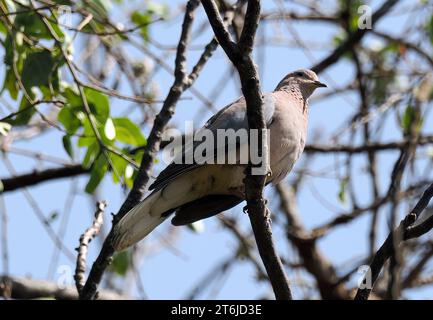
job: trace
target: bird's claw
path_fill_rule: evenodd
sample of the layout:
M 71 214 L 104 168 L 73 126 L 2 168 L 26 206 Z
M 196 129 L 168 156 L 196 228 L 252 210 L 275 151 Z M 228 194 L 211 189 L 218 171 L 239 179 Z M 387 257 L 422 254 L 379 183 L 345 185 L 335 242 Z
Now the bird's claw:
M 248 203 L 247 205 L 242 208 L 244 209 L 242 209 L 245 214 L 248 214 Z M 263 200 L 263 204 L 266 206 L 268 204 L 268 200 L 265 198 L 261 200 L 262 202 Z M 260 201 L 260 199 L 259 201 L 256 202 L 261 202 Z M 255 202 L 257 201 L 253 201 Z

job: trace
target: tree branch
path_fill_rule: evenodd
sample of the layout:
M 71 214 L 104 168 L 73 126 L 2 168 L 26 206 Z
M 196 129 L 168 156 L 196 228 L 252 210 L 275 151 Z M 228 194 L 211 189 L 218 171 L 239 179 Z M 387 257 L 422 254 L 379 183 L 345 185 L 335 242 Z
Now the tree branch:
M 78 299 L 77 289 L 73 286 L 60 287 L 58 283 L 44 280 L 40 280 L 18 277 L 4 276 L 0 274 L 0 296 L 5 298 L 20 299 L 34 299 L 50 297 L 60 300 L 74 300 Z M 113 291 L 107 290 L 101 290 L 99 293 L 98 298 L 102 300 L 122 300 L 131 299 L 127 296 L 121 295 Z
M 370 265 L 371 275 L 371 288 L 358 289 L 355 300 L 367 300 L 385 262 L 392 256 L 395 249 L 395 246 L 406 240 L 418 237 L 430 231 L 433 227 L 433 216 L 431 216 L 423 222 L 417 225 L 413 225 L 427 206 L 433 196 L 433 182 L 424 192 L 421 198 L 411 212 L 401 221 L 399 226 L 392 232 L 388 236 L 385 241 L 379 249 L 373 259 Z
M 402 139 L 404 140 L 385 143 L 375 142 L 366 143 L 362 145 L 358 146 L 346 145 L 331 145 L 309 144 L 305 146 L 305 152 L 310 153 L 345 153 L 352 154 L 368 152 L 374 151 L 397 150 L 407 148 L 410 143 L 411 143 L 410 139 Z M 421 146 L 433 143 L 433 136 L 427 136 L 419 137 L 415 143 L 419 146 Z
M 387 41 L 395 43 L 400 44 L 417 53 L 421 56 L 432 66 L 433 66 L 433 58 L 419 46 L 415 44 L 411 43 L 407 41 L 403 38 L 394 37 L 388 34 L 379 31 L 373 30 L 372 29 L 372 33 L 377 36 L 387 40 Z
M 214 1 L 201 1 L 204 9 L 207 15 L 212 28 L 219 43 L 231 61 L 232 60 L 239 60 L 240 56 L 238 48 L 236 44 L 233 40 L 228 30 L 224 25 L 223 21 L 218 11 L 218 9 Z
M 98 201 L 96 205 L 96 211 L 94 215 L 94 219 L 91 227 L 88 228 L 81 236 L 79 242 L 79 246 L 77 249 L 78 253 L 76 265 L 76 269 L 74 277 L 76 285 L 77 290 L 80 294 L 84 286 L 85 282 L 85 275 L 88 247 L 89 244 L 94 237 L 100 233 L 101 227 L 103 223 L 103 217 L 105 209 L 108 204 L 104 201 Z
M 78 175 L 83 174 L 89 173 L 90 169 L 83 168 L 79 163 L 78 165 L 66 166 L 67 167 L 47 169 L 42 171 L 37 171 L 8 178 L 0 178 L 3 185 L 2 193 L 13 191 L 22 188 L 31 186 L 47 181 L 57 179 L 66 178 Z
M 320 62 L 311 68 L 311 69 L 317 73 L 319 73 L 323 71 L 330 66 L 338 61 L 341 57 L 345 53 L 349 51 L 354 47 L 356 43 L 360 42 L 361 40 L 370 29 L 358 29 L 354 32 L 340 45 L 329 55 L 324 59 Z M 372 19 L 372 23 L 375 24 L 399 1 L 397 0 L 388 0 L 373 14 Z
M 80 295 L 80 299 L 95 299 L 98 286 L 107 267 L 111 263 L 114 250 L 112 243 L 113 237 L 113 228 L 120 219 L 142 199 L 145 193 L 147 183 L 150 177 L 150 171 L 153 165 L 156 155 L 159 150 L 163 132 L 174 113 L 176 105 L 182 93 L 191 86 L 204 64 L 209 58 L 212 52 L 217 47 L 211 44 L 206 47 L 202 56 L 193 71 L 192 75 L 186 75 L 186 47 L 189 41 L 192 24 L 194 17 L 194 12 L 199 4 L 199 0 L 189 0 L 186 7 L 180 40 L 179 40 L 175 62 L 175 77 L 173 85 L 172 85 L 160 111 L 156 117 L 145 147 L 142 161 L 132 189 L 120 209 L 117 215 L 114 216 L 112 229 L 105 240 L 102 248 L 96 260 L 93 264 L 88 278 Z
M 267 133 L 262 110 L 263 99 L 260 88 L 259 77 L 251 56 L 253 48 L 255 33 L 257 29 L 260 17 L 260 0 L 249 0 L 244 25 L 238 46 L 233 42 L 219 15 L 215 2 L 211 0 L 201 0 L 216 37 L 232 63 L 236 66 L 241 80 L 243 94 L 246 100 L 249 129 L 259 130 L 258 149 L 261 154 L 262 159 L 268 159 L 267 145 L 262 145 L 262 135 Z M 270 213 L 266 206 L 263 194 L 263 189 L 266 179 L 266 175 L 252 175 L 253 164 L 249 163 L 245 180 L 245 194 L 247 202 L 248 213 L 260 255 L 262 259 L 277 299 L 292 299 L 291 292 L 281 261 L 277 253 L 273 242 L 270 221 Z
M 261 21 L 265 21 L 284 20 L 288 18 L 299 21 L 311 21 L 324 22 L 336 24 L 339 21 L 337 17 L 324 15 L 312 14 L 301 14 L 296 12 L 279 10 L 277 11 L 273 11 L 263 12 L 261 15 Z
M 287 220 L 287 237 L 293 244 L 296 247 L 306 269 L 316 280 L 318 288 L 323 299 L 349 299 L 349 292 L 342 283 L 338 281 L 337 273 L 333 265 L 327 260 L 318 247 L 316 239 L 306 237 L 306 232 L 298 218 L 297 206 L 294 193 L 281 182 L 275 187 L 280 199 L 280 208 Z

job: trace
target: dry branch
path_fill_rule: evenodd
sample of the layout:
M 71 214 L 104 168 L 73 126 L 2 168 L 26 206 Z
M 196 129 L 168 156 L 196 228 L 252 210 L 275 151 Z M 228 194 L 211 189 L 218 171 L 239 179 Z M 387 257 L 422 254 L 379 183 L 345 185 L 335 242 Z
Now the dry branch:
M 415 224 L 416 221 L 427 206 L 433 196 L 433 183 L 424 192 L 421 198 L 409 214 L 401 221 L 399 226 L 392 232 L 388 236 L 385 241 L 375 255 L 370 265 L 371 275 L 371 285 L 373 287 L 385 262 L 392 256 L 397 245 L 406 240 L 419 237 L 430 231 L 433 227 L 433 216 L 431 216 L 420 224 Z M 358 300 L 367 300 L 372 289 L 372 288 L 366 288 L 358 289 L 355 299 Z
M 78 292 L 81 292 L 84 286 L 85 282 L 85 276 L 87 257 L 89 243 L 90 243 L 92 239 L 98 235 L 101 229 L 103 222 L 103 217 L 105 209 L 108 204 L 104 201 L 99 201 L 96 205 L 96 209 L 92 226 L 87 229 L 81 236 L 79 242 L 79 246 L 77 249 L 78 254 L 77 257 L 76 269 L 74 277 L 76 286 Z
M 248 124 L 250 129 L 257 129 L 262 135 L 266 127 L 262 111 L 263 98 L 261 93 L 258 73 L 251 56 L 253 50 L 255 34 L 258 27 L 260 16 L 260 0 L 249 0 L 239 43 L 237 44 L 233 41 L 227 29 L 224 25 L 215 2 L 211 0 L 201 0 L 216 37 L 227 55 L 238 71 L 241 81 L 242 89 L 247 105 Z M 264 264 L 277 299 L 293 299 L 286 274 L 273 242 L 270 218 L 270 212 L 266 205 L 263 193 L 266 177 L 265 175 L 251 175 L 252 166 L 250 162 L 247 168 L 245 182 L 245 192 L 249 217 L 252 226 L 259 252 Z M 259 143 L 258 150 L 264 152 L 261 158 L 267 158 L 267 148 Z M 262 141 L 261 134 L 257 140 Z

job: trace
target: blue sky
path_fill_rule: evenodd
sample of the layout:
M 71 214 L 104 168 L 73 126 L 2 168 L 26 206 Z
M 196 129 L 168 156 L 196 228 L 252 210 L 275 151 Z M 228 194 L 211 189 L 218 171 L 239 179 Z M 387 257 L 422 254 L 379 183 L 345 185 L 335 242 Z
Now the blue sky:
M 161 236 L 170 225 L 168 221 L 147 238 L 145 247 L 152 252 L 143 260 L 139 270 L 148 297 L 155 299 L 173 299 L 185 297 L 197 281 L 209 272 L 214 265 L 233 254 L 237 241 L 224 231 L 214 217 L 204 221 L 205 230 L 201 233 L 195 233 L 185 228 L 178 228 L 173 248 L 161 247 Z M 53 252 L 53 244 L 20 190 L 3 196 L 8 217 L 8 244 L 10 259 L 10 270 L 13 275 L 30 276 L 36 278 L 46 278 Z M 91 222 L 95 199 L 106 199 L 109 204 L 106 214 L 105 229 L 110 223 L 109 213 L 117 211 L 125 196 L 122 190 L 107 177 L 93 199 L 83 192 L 87 177 L 79 177 L 71 181 L 63 180 L 46 183 L 33 187 L 29 191 L 46 217 L 57 211 L 61 216 L 50 225 L 58 231 L 65 212 L 65 202 L 72 187 L 76 182 L 78 194 L 70 208 L 70 217 L 64 242 L 71 252 L 77 246 L 79 236 Z M 297 199 L 302 221 L 308 229 L 327 221 L 337 214 L 328 207 L 338 207 L 337 212 L 345 212 L 351 208 L 338 202 L 339 179 L 310 176 Z M 351 266 L 350 262 L 362 257 L 368 247 L 367 238 L 370 216 L 366 215 L 354 222 L 338 228 L 319 242 L 319 246 L 343 275 Z M 332 143 L 330 135 L 349 118 L 357 107 L 358 99 L 357 94 L 344 94 L 311 104 L 308 142 L 318 133 L 321 143 Z M 313 50 L 314 61 L 309 60 L 301 49 L 282 46 L 271 46 L 265 50 L 264 59 L 259 66 L 263 91 L 271 91 L 283 76 L 294 69 L 309 67 L 328 54 L 329 50 Z M 272 296 L 269 285 L 254 281 L 254 270 L 249 262 L 236 263 L 221 289 L 215 295 L 212 288 L 199 298 L 249 299 Z M 230 64 L 222 50 L 218 49 L 203 71 L 193 87 L 208 95 Z M 14 146 L 68 159 L 61 143 L 61 133 L 54 131 L 29 141 L 17 142 Z M 333 37 L 341 32 L 325 24 L 308 22 L 294 24 L 295 29 L 304 41 L 318 41 L 331 47 Z M 344 84 L 353 77 L 354 71 L 351 65 L 343 60 L 329 68 L 321 78 L 331 89 Z M 195 119 L 197 114 L 203 115 L 201 104 L 187 91 L 183 96 L 190 98 L 179 102 L 172 123 L 181 125 L 186 120 Z M 176 44 L 179 36 L 181 19 L 180 15 L 174 23 L 154 25 L 150 34 L 163 44 Z M 368 181 L 362 171 L 365 161 L 365 156 L 358 156 L 354 159 L 356 188 L 362 203 L 367 204 L 372 198 L 366 193 Z M 384 152 L 379 155 L 381 192 L 387 189 L 391 169 L 398 152 Z M 312 164 L 315 171 L 330 170 L 335 177 L 335 170 L 342 176 L 345 172 L 335 164 L 338 160 L 342 161 L 344 157 L 318 156 Z M 20 155 L 10 155 L 9 158 L 18 172 L 28 172 L 36 168 L 50 167 L 54 164 L 41 164 Z M 239 84 L 231 80 L 214 104 L 222 107 L 240 96 Z M 397 35 L 404 25 L 404 15 L 384 20 L 376 27 L 381 30 L 392 30 Z M 158 83 L 161 99 L 165 96 L 172 82 L 172 75 L 162 70 L 154 79 Z M 283 229 L 275 228 L 274 233 L 278 249 L 290 258 L 294 249 L 287 245 Z M 383 142 L 401 138 L 396 121 L 388 120 L 382 136 Z M 242 204 L 227 213 L 238 217 L 243 231 L 248 231 L 250 227 L 247 216 L 242 214 Z M 288 31 L 284 24 L 280 24 L 278 30 L 262 23 L 259 35 L 263 32 L 268 36 L 276 36 L 280 33 L 287 35 Z M 59 279 L 58 266 L 68 266 L 73 273 L 74 263 L 62 255 L 51 276 L 53 280 Z M 121 100 L 111 100 L 111 114 L 121 114 L 130 105 Z M 386 209 L 381 213 L 380 243 L 387 232 L 386 218 L 388 213 Z M 91 244 L 88 261 L 92 262 L 98 252 L 100 238 Z M 193 44 L 206 44 L 212 35 L 208 30 L 194 40 Z M 410 297 L 425 298 L 432 294 L 431 288 L 411 293 Z M 191 51 L 188 57 L 189 67 L 193 65 L 202 51 Z M 132 47 L 128 54 L 139 61 L 146 58 Z M 170 4 L 170 12 L 176 12 L 176 6 L 184 1 L 163 1 Z M 278 205 L 275 197 L 267 190 L 271 208 Z M 112 18 L 123 22 L 128 12 L 114 11 L 120 15 Z M 335 1 L 324 1 L 322 6 L 331 12 Z M 10 176 L 3 163 L 0 166 L 0 177 Z M 275 6 L 273 1 L 264 1 L 264 10 Z M 203 9 L 198 9 L 198 21 L 204 21 Z M 296 276 L 295 270 L 287 270 L 289 278 Z M 119 89 L 129 94 L 127 86 L 123 83 Z M 174 58 L 172 54 L 166 61 L 172 67 Z M 300 289 L 294 287 L 295 298 L 300 297 Z M 211 113 L 207 111 L 200 124 L 204 123 Z M 348 134 L 342 136 L 340 142 L 348 142 Z M 376 8 L 381 2 L 375 0 L 371 7 Z M 137 119 L 140 113 L 134 112 L 131 117 Z M 158 164 L 155 168 L 155 175 L 161 170 Z M 371 36 L 363 41 L 374 43 Z M 80 45 L 76 42 L 75 51 L 80 51 Z M 300 12 L 300 7 L 288 4 L 287 8 L 296 7 Z M 399 7 L 406 5 L 411 1 L 404 1 Z M 149 47 L 154 53 L 158 52 L 153 46 Z M 131 10 L 139 7 L 131 4 Z M 424 132 L 432 132 L 431 127 Z

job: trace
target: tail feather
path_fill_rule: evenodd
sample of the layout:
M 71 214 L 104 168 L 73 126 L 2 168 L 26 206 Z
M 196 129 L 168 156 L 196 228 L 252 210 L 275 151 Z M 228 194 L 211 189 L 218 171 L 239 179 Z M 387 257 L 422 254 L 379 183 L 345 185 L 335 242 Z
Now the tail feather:
M 151 208 L 154 201 L 155 195 L 151 195 L 129 211 L 116 225 L 114 229 L 114 235 L 113 246 L 116 251 L 121 251 L 132 245 L 145 237 L 167 218 L 167 215 L 162 215 L 158 212 L 152 212 Z
M 160 224 L 174 211 L 186 204 L 189 204 L 179 211 L 179 217 L 173 220 L 173 224 L 183 224 L 207 217 L 229 207 L 236 205 L 243 196 L 236 198 L 233 193 L 240 188 L 243 189 L 244 168 L 241 166 L 210 165 L 197 168 L 187 174 L 181 175 L 162 188 L 153 192 L 139 204 L 129 211 L 117 224 L 114 230 L 114 248 L 118 251 L 123 250 L 142 239 Z

